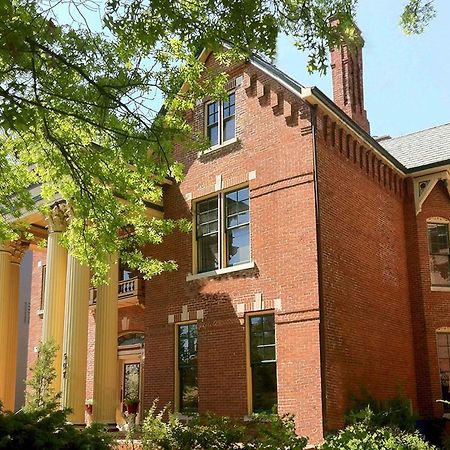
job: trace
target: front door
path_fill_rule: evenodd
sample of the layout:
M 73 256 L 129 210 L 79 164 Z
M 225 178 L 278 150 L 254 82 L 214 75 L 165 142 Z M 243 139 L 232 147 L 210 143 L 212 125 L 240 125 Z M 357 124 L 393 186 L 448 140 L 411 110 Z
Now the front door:
M 128 355 L 125 357 L 120 357 L 121 381 L 121 394 L 122 410 L 124 413 L 127 409 L 125 403 L 125 399 L 139 399 L 141 402 L 141 388 L 142 370 L 140 354 L 138 355 Z M 141 408 L 141 403 L 140 401 L 138 414 Z

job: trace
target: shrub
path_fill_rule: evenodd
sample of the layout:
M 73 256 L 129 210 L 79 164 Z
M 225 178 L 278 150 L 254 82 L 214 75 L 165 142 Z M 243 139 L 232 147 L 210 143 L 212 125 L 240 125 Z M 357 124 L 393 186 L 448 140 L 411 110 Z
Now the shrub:
M 95 424 L 80 431 L 72 425 L 67 423 L 67 410 L 55 410 L 47 408 L 43 408 L 30 411 L 20 411 L 16 414 L 0 411 L 0 449 L 5 450 L 33 449 L 40 450 L 110 450 L 113 440 L 110 434 L 105 431 L 101 425 Z
M 260 415 L 255 417 L 254 421 L 256 425 L 253 438 L 247 440 L 246 444 L 248 449 L 268 450 L 273 449 L 300 450 L 304 449 L 307 444 L 307 438 L 298 436 L 295 432 L 295 427 L 294 416 L 287 414 L 280 416 L 277 414 L 271 414 L 267 415 Z M 247 438 L 249 437 L 247 433 Z
M 327 437 L 326 441 L 318 448 L 321 450 L 414 450 L 433 450 L 438 448 L 428 443 L 416 432 L 410 433 L 394 428 L 387 427 L 375 428 L 364 422 L 349 425 L 349 426 L 333 435 Z
M 363 399 L 353 401 L 353 408 L 346 416 L 346 424 L 355 424 L 361 422 L 365 422 L 375 427 L 394 427 L 404 431 L 414 432 L 417 418 L 412 412 L 409 400 L 400 395 L 391 399 L 380 401 L 367 396 Z
M 80 430 L 67 422 L 67 416 L 70 410 L 59 408 L 59 395 L 54 392 L 52 385 L 56 374 L 53 364 L 57 348 L 54 343 L 49 342 L 39 345 L 38 359 L 32 371 L 33 375 L 28 383 L 27 404 L 25 408 L 17 413 L 3 411 L 0 403 L 0 450 L 19 450 L 23 449 L 44 450 L 111 450 L 113 443 L 113 437 L 98 423 Z
M 306 438 L 298 437 L 295 433 L 295 428 L 292 416 L 287 415 L 282 417 L 271 415 L 263 418 L 257 417 L 250 423 L 251 431 L 239 420 L 211 415 L 192 417 L 185 424 L 172 415 L 167 423 L 162 419 L 168 409 L 166 408 L 156 414 L 156 402 L 154 402 L 142 424 L 142 442 L 143 450 L 270 450 L 274 449 L 295 450 L 303 450 L 307 442 Z

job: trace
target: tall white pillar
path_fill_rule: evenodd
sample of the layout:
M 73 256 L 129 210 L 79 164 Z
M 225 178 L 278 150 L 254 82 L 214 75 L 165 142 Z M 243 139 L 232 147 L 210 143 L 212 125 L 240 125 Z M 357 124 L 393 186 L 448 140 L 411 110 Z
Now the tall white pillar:
M 59 204 L 54 206 L 48 218 L 49 228 L 47 251 L 43 324 L 42 338 L 44 342 L 53 340 L 59 349 L 58 349 L 55 360 L 56 378 L 53 385 L 55 392 L 61 391 L 61 374 L 64 327 L 65 297 L 67 264 L 67 250 L 61 246 L 60 241 L 62 233 L 65 229 L 66 223 L 66 219 L 65 215 L 66 209 L 64 204 Z
M 4 400 L 5 409 L 14 411 L 15 405 L 16 376 L 17 370 L 18 329 L 19 313 L 19 295 L 20 273 L 20 266 L 24 253 L 29 246 L 28 242 L 19 241 L 11 242 L 10 294 L 7 323 L 8 327 L 7 338 L 5 345 L 6 352 L 6 366 L 8 369 L 6 380 L 6 394 Z
M 97 293 L 96 316 L 95 349 L 94 376 L 94 398 L 93 413 L 95 421 L 107 424 L 116 424 L 116 409 L 119 402 L 118 379 L 118 361 L 117 350 L 118 328 L 118 259 L 116 254 L 108 258 L 110 268 L 108 273 L 109 279 L 109 283 L 98 287 Z
M 89 266 L 81 265 L 75 257 L 69 255 L 67 265 L 64 336 L 62 372 L 62 405 L 73 410 L 68 419 L 75 424 L 85 424 L 85 414 L 86 370 L 86 363 L 88 343 L 89 288 L 90 280 Z
M 0 354 L 0 400 L 4 405 L 4 409 L 12 409 L 11 406 L 6 404 L 7 392 L 7 380 L 9 375 L 8 360 L 8 355 L 9 349 L 6 348 L 5 344 L 8 338 L 8 324 L 10 312 L 11 278 L 11 256 L 12 250 L 9 244 L 5 243 L 0 244 L 0 342 L 4 346 Z

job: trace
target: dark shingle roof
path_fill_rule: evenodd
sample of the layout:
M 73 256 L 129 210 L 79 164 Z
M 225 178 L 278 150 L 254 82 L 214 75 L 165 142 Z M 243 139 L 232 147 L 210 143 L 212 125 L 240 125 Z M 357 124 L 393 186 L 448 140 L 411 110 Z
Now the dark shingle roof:
M 415 171 L 426 167 L 423 166 L 433 166 L 450 164 L 450 123 L 446 124 L 391 139 L 384 139 L 379 142 L 389 153 L 410 171 Z

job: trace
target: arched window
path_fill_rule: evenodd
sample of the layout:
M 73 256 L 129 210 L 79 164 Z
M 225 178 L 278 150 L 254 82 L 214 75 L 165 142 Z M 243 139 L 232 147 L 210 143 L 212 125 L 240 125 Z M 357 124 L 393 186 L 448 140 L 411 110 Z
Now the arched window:
M 118 337 L 118 345 L 119 347 L 132 345 L 136 345 L 140 344 L 143 345 L 145 340 L 144 335 L 144 333 L 140 332 L 136 332 L 132 333 L 128 333 Z

